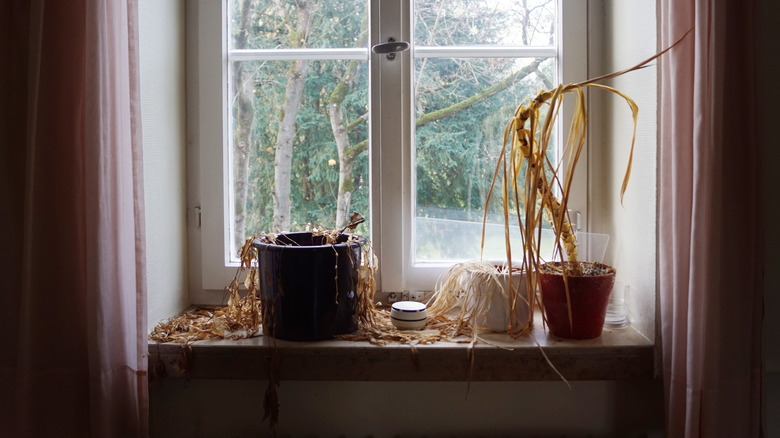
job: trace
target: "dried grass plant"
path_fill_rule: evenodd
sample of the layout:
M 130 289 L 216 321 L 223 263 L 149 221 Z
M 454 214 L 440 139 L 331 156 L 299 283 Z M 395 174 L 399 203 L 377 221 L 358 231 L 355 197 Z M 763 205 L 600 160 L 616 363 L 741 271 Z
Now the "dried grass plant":
M 484 251 L 488 206 L 493 196 L 501 196 L 506 255 L 506 265 L 523 271 L 526 291 L 537 291 L 539 287 L 538 272 L 545 263 L 541 250 L 543 223 L 550 223 L 554 233 L 554 259 L 565 262 L 559 270 L 564 277 L 587 274 L 578 254 L 577 239 L 567 208 L 573 183 L 573 176 L 583 154 L 587 139 L 588 115 L 586 109 L 586 90 L 591 89 L 611 93 L 623 99 L 630 109 L 633 121 L 633 131 L 628 159 L 620 191 L 621 204 L 630 179 L 637 126 L 638 106 L 629 96 L 603 82 L 644 67 L 674 47 L 688 35 L 689 31 L 671 46 L 634 66 L 624 70 L 577 83 L 559 85 L 553 89 L 540 91 L 537 95 L 522 102 L 516 109 L 504 130 L 503 146 L 497 160 L 483 214 L 482 247 Z M 476 336 L 479 314 L 486 311 L 490 296 L 477 297 L 478 306 L 467 306 L 466 302 L 473 299 L 474 290 L 488 290 L 479 284 L 485 281 L 496 281 L 497 268 L 482 262 L 468 262 L 455 265 L 440 278 L 431 304 L 430 313 L 439 316 L 456 313 L 452 319 L 458 333 Z M 513 317 L 506 331 L 515 337 L 530 333 L 536 308 L 543 305 L 534 292 L 526 299 L 514 282 L 510 282 L 505 298 L 513 316 L 516 305 L 529 305 L 528 319 L 522 322 Z M 549 159 L 557 124 L 562 123 L 562 108 L 566 100 L 573 100 L 573 110 L 570 115 L 568 136 L 563 144 L 561 158 L 557 163 Z M 510 239 L 511 218 L 517 218 L 522 249 L 514 252 Z M 487 277 L 468 279 L 469 274 L 476 271 Z

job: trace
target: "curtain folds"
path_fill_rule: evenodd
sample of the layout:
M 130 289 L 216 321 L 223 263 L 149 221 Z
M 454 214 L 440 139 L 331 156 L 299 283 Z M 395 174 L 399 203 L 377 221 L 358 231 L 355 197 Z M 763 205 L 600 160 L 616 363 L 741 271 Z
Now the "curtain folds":
M 1 53 L 8 67 L 2 74 L 2 138 L 9 140 L 3 146 L 0 226 L 6 250 L 3 255 L 2 306 L 9 318 L 0 318 L 3 354 L 0 363 L 4 388 L 0 396 L 0 423 L 7 436 L 137 437 L 147 435 L 146 292 L 137 39 L 137 0 L 76 0 L 72 1 L 12 0 L 0 6 L 3 23 Z
M 761 437 L 761 351 L 763 240 L 759 145 L 756 136 L 754 20 L 755 6 L 754 0 L 690 1 L 659 0 L 660 47 L 668 46 L 693 26 L 695 30 L 683 43 L 661 59 L 660 133 L 659 156 L 659 288 L 664 383 L 666 391 L 667 434 L 671 437 Z

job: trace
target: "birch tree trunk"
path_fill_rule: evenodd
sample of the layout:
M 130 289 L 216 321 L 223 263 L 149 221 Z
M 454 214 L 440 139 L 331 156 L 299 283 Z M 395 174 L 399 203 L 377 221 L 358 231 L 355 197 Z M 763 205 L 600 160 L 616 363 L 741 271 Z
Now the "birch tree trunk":
M 331 126 L 338 149 L 339 165 L 338 194 L 337 198 L 336 227 L 342 227 L 345 223 L 348 216 L 352 193 L 354 189 L 352 181 L 352 159 L 347 157 L 344 152 L 349 145 L 349 139 L 343 123 L 343 110 L 341 105 L 333 103 L 329 105 L 329 113 Z
M 296 123 L 298 111 L 302 98 L 308 64 L 308 60 L 297 60 L 292 62 L 288 72 L 284 99 L 279 129 L 277 135 L 274 163 L 275 167 L 272 195 L 274 207 L 273 223 L 272 228 L 274 232 L 289 231 L 291 218 L 291 171 L 293 146 L 296 135 Z M 291 48 L 305 47 L 311 21 L 311 2 L 304 0 L 299 0 L 296 29 L 290 33 Z
M 339 162 L 339 173 L 336 218 L 335 227 L 345 226 L 350 212 L 351 197 L 354 191 L 353 174 L 353 163 L 356 153 L 350 153 L 349 136 L 349 131 L 345 124 L 344 117 L 343 102 L 352 85 L 357 67 L 357 61 L 350 61 L 346 72 L 329 97 L 328 111 L 331 127 L 337 147 Z

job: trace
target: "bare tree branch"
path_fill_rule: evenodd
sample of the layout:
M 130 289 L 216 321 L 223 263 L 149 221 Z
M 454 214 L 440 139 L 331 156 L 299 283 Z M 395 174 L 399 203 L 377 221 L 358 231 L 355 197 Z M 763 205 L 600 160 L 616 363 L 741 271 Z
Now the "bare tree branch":
M 521 80 L 535 71 L 544 59 L 538 58 L 518 71 L 509 75 L 495 84 L 466 99 L 441 109 L 424 114 L 417 118 L 416 125 L 418 128 L 433 122 L 449 117 L 469 108 L 504 90 L 517 81 Z

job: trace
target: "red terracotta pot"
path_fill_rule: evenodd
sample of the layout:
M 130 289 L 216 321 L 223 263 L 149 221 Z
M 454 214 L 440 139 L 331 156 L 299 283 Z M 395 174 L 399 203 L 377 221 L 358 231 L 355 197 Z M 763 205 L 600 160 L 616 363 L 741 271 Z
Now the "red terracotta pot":
M 563 277 L 560 273 L 561 263 L 555 262 L 544 265 L 539 273 L 539 279 L 545 315 L 550 332 L 555 336 L 572 339 L 587 339 L 597 337 L 601 335 L 609 299 L 615 279 L 615 268 L 600 263 L 580 262 L 593 269 L 600 271 L 600 275 L 591 275 L 577 276 L 569 274 L 567 278 L 571 308 L 572 319 L 570 324 L 567 296 Z

